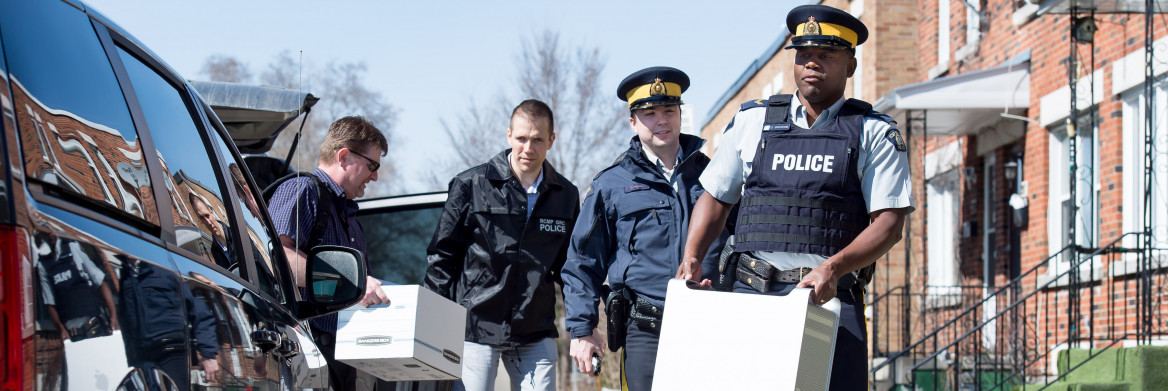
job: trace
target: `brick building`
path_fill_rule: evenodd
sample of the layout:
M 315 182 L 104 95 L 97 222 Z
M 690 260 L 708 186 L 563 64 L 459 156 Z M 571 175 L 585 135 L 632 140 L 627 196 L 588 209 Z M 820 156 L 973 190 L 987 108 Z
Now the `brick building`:
M 1147 105 L 1146 70 L 1150 68 L 1156 81 L 1167 72 L 1168 33 L 1163 23 L 1153 23 L 1151 67 L 1146 59 L 1144 3 L 1101 3 L 1095 12 L 1069 0 L 1033 1 L 965 0 L 822 2 L 858 15 L 873 35 L 858 53 L 860 68 L 846 95 L 873 102 L 877 110 L 893 115 L 909 144 L 917 209 L 906 223 L 905 240 L 882 259 L 868 294 L 873 380 L 877 390 L 911 382 L 925 389 L 1007 389 L 1021 383 L 1052 383 L 1070 371 L 1057 365 L 1059 353 L 1071 349 L 1110 349 L 1163 343 L 1164 277 L 1162 248 L 1168 247 L 1168 139 L 1163 116 L 1154 117 L 1150 127 L 1143 113 L 1166 113 L 1168 83 L 1154 82 L 1151 106 Z M 743 101 L 795 90 L 790 76 L 791 52 L 779 50 L 788 40 L 784 35 L 726 93 L 701 131 L 716 149 L 720 134 Z M 1071 38 L 1072 25 L 1090 31 L 1090 19 L 1098 29 L 1093 44 Z M 1145 156 L 1153 169 L 1145 173 Z

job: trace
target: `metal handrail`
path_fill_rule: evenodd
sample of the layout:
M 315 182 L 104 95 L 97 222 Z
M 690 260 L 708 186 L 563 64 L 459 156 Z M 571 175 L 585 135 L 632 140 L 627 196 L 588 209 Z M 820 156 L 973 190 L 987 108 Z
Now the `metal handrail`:
M 888 297 L 893 293 L 899 290 L 903 290 L 907 291 L 907 287 L 902 285 L 901 286 L 897 286 L 891 289 L 884 293 L 874 297 L 868 305 L 869 306 L 874 306 L 878 303 L 884 299 Z
M 1024 302 L 1031 297 L 1047 288 L 1064 276 L 1082 265 L 1096 256 L 1103 253 L 1105 249 L 1110 247 L 1124 238 L 1129 235 L 1142 235 L 1142 233 L 1132 232 L 1122 235 L 1103 248 L 1097 250 L 1077 263 L 1045 283 L 1035 287 L 1035 289 L 1012 303 L 989 319 L 984 321 L 963 334 L 944 347 L 935 351 L 925 358 L 917 362 L 909 371 L 915 371 L 923 364 L 935 358 L 942 352 L 954 346 L 958 343 L 963 341 L 976 331 L 980 331 L 983 327 Z M 955 319 L 930 334 L 934 335 L 941 330 L 957 320 Z M 981 305 L 985 300 L 984 298 L 983 301 L 976 304 L 962 314 L 963 315 L 971 311 L 973 307 Z M 1019 280 L 1017 277 L 1016 279 L 1006 286 L 1008 286 Z M 1066 249 L 1071 247 L 1068 246 L 1055 255 L 1056 256 Z M 1002 290 L 1000 289 L 992 295 L 995 296 Z M 1042 262 L 1044 263 L 1053 258 L 1053 256 Z
M 982 305 L 991 298 L 995 298 L 1002 292 L 1014 285 L 1020 285 L 1021 280 L 1037 270 L 1041 267 L 1047 265 L 1050 260 L 1060 255 L 1064 252 L 1074 247 L 1068 245 L 1044 260 L 1013 279 L 1008 283 L 996 290 L 991 294 L 986 296 L 981 300 L 971 305 L 962 312 L 949 321 L 935 329 L 906 348 L 892 355 L 887 357 L 885 361 L 869 370 L 873 373 L 899 358 L 907 354 L 934 337 L 952 324 L 956 323 L 961 318 L 972 312 Z

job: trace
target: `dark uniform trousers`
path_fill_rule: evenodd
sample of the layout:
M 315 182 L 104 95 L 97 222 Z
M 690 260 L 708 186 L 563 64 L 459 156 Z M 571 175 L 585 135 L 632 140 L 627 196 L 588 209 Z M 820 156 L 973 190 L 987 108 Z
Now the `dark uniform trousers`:
M 838 328 L 830 381 L 830 390 L 866 390 L 868 377 L 867 364 L 867 345 L 866 322 L 863 314 L 864 306 L 862 293 L 855 289 L 839 289 L 836 296 L 841 302 L 840 324 Z M 793 290 L 797 284 L 772 282 L 766 295 L 784 296 Z M 760 293 L 741 281 L 736 281 L 733 292 L 758 294 Z
M 632 391 L 651 390 L 659 341 L 659 334 L 653 331 L 641 329 L 635 322 L 630 321 L 626 330 L 626 343 L 623 350 L 621 379 L 626 389 Z

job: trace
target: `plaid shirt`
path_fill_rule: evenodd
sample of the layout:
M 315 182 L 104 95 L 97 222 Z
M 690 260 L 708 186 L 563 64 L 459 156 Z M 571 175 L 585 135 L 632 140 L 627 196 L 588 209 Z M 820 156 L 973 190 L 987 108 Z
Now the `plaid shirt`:
M 313 241 L 309 236 L 315 221 L 319 198 L 313 178 L 306 177 L 290 179 L 279 186 L 269 202 L 268 210 L 272 218 L 278 235 L 287 236 L 295 240 L 299 249 L 306 252 Z M 312 173 L 322 180 L 331 191 L 319 196 L 331 196 L 335 210 L 325 227 L 322 244 L 351 247 L 366 254 L 366 244 L 363 229 L 356 217 L 356 212 L 359 208 L 356 202 L 347 198 L 343 189 L 322 170 L 318 168 Z M 336 333 L 337 316 L 335 313 L 311 319 L 311 324 L 324 331 Z M 340 220 L 342 216 L 347 219 L 348 233 Z M 367 270 L 369 265 L 366 259 Z

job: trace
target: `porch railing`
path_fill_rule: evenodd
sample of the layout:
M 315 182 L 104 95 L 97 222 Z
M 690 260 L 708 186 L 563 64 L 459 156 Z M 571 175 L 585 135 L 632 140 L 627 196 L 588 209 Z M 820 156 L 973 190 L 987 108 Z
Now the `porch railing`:
M 1145 344 L 1168 335 L 1163 319 L 1168 251 L 1162 249 L 1146 253 L 1120 245 L 1125 237 L 1141 234 L 1129 233 L 1101 248 L 1065 248 L 1002 286 L 988 289 L 980 286 L 897 288 L 873 296 L 869 303 L 872 310 L 872 372 L 875 378 L 926 389 L 1009 390 L 1020 384 L 1050 384 L 1063 378 L 1074 366 L 1059 374 L 1055 363 L 1058 351 L 1070 348 L 1091 348 L 1100 351 L 1122 344 Z M 1099 353 L 1092 349 L 1092 358 Z

